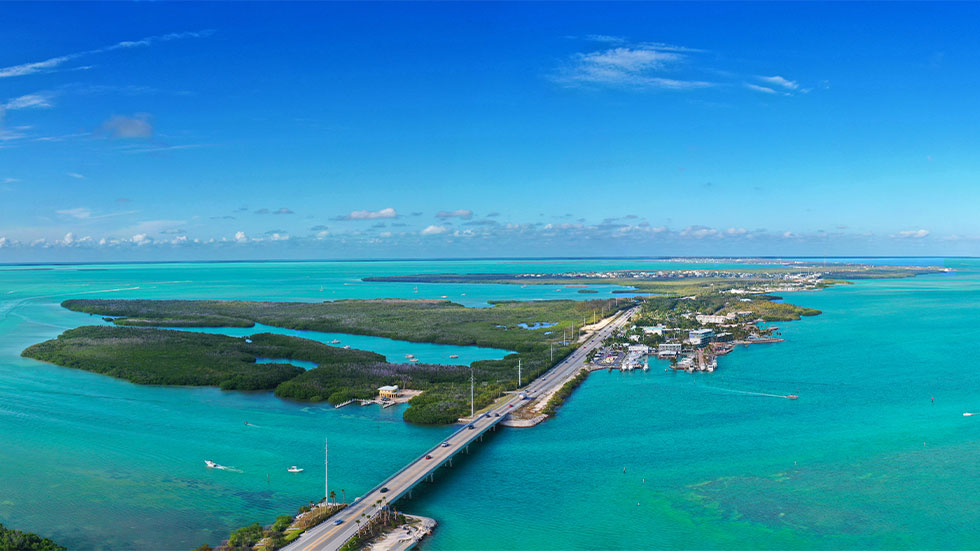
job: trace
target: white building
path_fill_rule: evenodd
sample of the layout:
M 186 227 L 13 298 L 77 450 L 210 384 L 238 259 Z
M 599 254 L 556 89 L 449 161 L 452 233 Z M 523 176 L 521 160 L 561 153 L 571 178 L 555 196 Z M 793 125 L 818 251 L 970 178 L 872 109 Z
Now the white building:
M 712 342 L 715 336 L 714 331 L 710 329 L 698 329 L 689 331 L 689 340 L 692 345 L 699 346 Z
M 726 315 L 697 315 L 696 320 L 701 324 L 722 324 L 730 322 L 735 318 L 735 314 L 730 313 Z
M 682 344 L 678 343 L 665 343 L 659 345 L 657 352 L 658 357 L 672 357 L 676 356 L 681 353 L 682 348 Z
M 648 346 L 643 344 L 638 344 L 634 345 L 630 345 L 628 348 L 629 353 L 637 354 L 641 355 L 648 354 L 650 350 Z
M 649 326 L 641 327 L 641 329 L 645 335 L 663 335 L 666 326 L 660 325 L 656 326 Z

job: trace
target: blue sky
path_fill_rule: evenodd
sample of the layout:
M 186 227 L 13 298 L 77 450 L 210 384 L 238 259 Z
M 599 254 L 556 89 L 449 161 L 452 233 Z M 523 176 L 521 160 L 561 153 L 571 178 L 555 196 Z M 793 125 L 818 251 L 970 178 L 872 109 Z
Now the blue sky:
M 757 4 L 281 3 L 135 3 L 0 4 L 0 261 L 533 256 L 980 254 L 978 163 L 980 59 L 979 4 Z

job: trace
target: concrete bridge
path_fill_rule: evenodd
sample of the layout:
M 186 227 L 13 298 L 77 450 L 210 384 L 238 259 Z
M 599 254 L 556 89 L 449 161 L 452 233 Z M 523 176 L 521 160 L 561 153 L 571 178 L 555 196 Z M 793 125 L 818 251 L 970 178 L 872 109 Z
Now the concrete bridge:
M 510 395 L 507 399 L 462 427 L 444 440 L 428 450 L 363 495 L 360 499 L 321 524 L 309 530 L 284 549 L 291 551 L 336 551 L 356 535 L 358 530 L 386 506 L 411 493 L 417 485 L 426 480 L 434 480 L 434 472 L 444 465 L 451 465 L 453 458 L 476 441 L 481 440 L 485 433 L 492 430 L 510 414 L 523 408 L 535 398 L 557 389 L 572 376 L 585 366 L 585 358 L 591 350 L 601 345 L 602 341 L 627 322 L 639 308 L 635 307 L 619 314 L 566 358 L 526 386 L 521 392 Z

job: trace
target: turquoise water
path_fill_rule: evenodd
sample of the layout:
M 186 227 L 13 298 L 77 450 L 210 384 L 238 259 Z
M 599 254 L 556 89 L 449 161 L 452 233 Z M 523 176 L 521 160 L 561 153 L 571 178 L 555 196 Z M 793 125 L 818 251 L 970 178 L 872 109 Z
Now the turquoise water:
M 501 430 L 402 508 L 439 519 L 440 525 L 425 549 L 595 549 L 599 548 L 796 549 L 856 548 L 973 549 L 980 540 L 979 417 L 962 417 L 964 411 L 980 411 L 978 359 L 972 353 L 980 295 L 980 261 L 948 261 L 963 271 L 899 280 L 864 281 L 819 292 L 786 294 L 788 301 L 824 310 L 822 316 L 778 325 L 787 342 L 742 348 L 723 358 L 715 374 L 664 373 L 655 362 L 648 373 L 595 372 L 555 417 L 537 428 Z M 111 266 L 100 272 L 63 266 L 51 271 L 0 271 L 0 522 L 53 537 L 76 549 L 183 549 L 220 540 L 230 528 L 256 520 L 264 522 L 322 493 L 322 438 L 330 437 L 330 487 L 354 497 L 453 429 L 409 426 L 401 421 L 401 408 L 351 407 L 336 409 L 281 401 L 266 393 L 224 393 L 214 389 L 142 387 L 100 376 L 18 358 L 21 348 L 91 320 L 56 305 L 69 296 L 310 300 L 443 295 L 475 306 L 506 298 L 596 298 L 550 287 L 490 285 L 420 285 L 355 282 L 362 275 L 432 272 L 547 271 L 627 268 L 648 269 L 655 262 L 602 260 L 533 262 L 244 264 Z M 241 472 L 208 471 L 204 458 L 238 468 Z M 284 472 L 292 463 L 308 469 L 297 476 Z M 800 395 L 793 401 L 757 394 Z

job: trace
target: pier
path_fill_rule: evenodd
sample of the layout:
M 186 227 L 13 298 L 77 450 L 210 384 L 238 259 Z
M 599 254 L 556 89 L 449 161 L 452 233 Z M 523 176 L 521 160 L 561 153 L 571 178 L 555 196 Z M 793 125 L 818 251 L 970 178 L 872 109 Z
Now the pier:
M 358 531 L 385 508 L 404 496 L 411 497 L 413 489 L 424 481 L 435 482 L 435 472 L 442 466 L 451 466 L 454 458 L 461 453 L 469 453 L 471 445 L 482 440 L 486 433 L 492 431 L 512 413 L 523 408 L 536 398 L 561 386 L 585 366 L 587 355 L 630 319 L 639 309 L 635 307 L 618 314 L 611 319 L 570 355 L 518 392 L 511 394 L 431 448 L 368 491 L 358 500 L 323 523 L 309 530 L 284 549 L 291 551 L 336 551 L 357 535 Z

